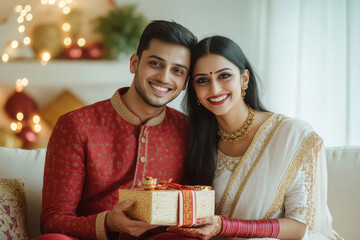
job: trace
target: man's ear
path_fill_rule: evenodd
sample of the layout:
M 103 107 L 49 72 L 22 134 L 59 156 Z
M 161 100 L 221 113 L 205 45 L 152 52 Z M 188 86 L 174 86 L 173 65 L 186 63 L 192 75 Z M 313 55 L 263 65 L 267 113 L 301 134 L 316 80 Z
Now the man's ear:
M 137 54 L 133 54 L 130 58 L 130 72 L 133 74 L 135 74 L 138 66 L 139 60 L 139 58 Z

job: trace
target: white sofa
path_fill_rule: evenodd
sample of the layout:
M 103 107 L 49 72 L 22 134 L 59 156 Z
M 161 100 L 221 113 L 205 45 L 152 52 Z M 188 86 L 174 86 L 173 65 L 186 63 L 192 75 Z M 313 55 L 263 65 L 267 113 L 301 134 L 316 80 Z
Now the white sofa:
M 339 147 L 337 148 L 329 148 L 326 150 L 328 167 L 328 204 L 333 217 L 333 226 L 336 231 L 347 240 L 359 239 L 360 231 L 359 225 L 360 218 L 360 147 Z M 19 178 L 24 179 L 28 209 L 28 218 L 29 234 L 32 239 L 40 235 L 39 222 L 41 207 L 41 198 L 43 173 L 45 154 L 45 149 L 30 150 L 14 149 L 0 147 L 0 178 Z

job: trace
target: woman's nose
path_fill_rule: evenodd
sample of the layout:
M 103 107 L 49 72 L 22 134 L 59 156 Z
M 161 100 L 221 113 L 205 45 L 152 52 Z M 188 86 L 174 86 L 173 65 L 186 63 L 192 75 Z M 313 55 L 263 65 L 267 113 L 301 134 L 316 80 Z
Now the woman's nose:
M 216 95 L 219 91 L 221 88 L 220 84 L 216 81 L 212 81 L 211 83 L 211 87 L 210 90 L 212 94 Z

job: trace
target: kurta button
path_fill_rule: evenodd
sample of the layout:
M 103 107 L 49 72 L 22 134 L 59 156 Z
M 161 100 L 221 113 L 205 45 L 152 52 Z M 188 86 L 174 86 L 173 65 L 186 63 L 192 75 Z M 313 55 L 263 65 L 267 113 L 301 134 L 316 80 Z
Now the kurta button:
M 140 187 L 142 186 L 141 180 L 140 182 L 139 180 L 137 185 Z
M 142 143 L 145 143 L 146 139 L 143 137 L 141 140 Z
M 145 157 L 141 157 L 140 161 L 143 163 L 147 160 L 146 159 Z

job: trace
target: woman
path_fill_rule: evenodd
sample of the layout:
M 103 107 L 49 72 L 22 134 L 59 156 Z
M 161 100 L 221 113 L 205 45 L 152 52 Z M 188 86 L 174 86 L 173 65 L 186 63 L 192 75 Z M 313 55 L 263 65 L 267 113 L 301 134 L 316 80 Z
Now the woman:
M 331 216 L 327 206 L 327 178 L 325 154 L 322 140 L 306 122 L 266 111 L 259 98 L 257 80 L 252 67 L 240 48 L 232 40 L 219 36 L 213 36 L 199 42 L 193 54 L 191 80 L 188 86 L 185 101 L 185 108 L 190 118 L 190 137 L 188 145 L 188 156 L 186 166 L 186 182 L 193 184 L 213 185 L 216 192 L 216 216 L 199 220 L 201 226 L 196 228 L 170 228 L 170 230 L 204 239 L 214 236 L 246 238 L 311 239 L 342 239 L 331 229 Z

